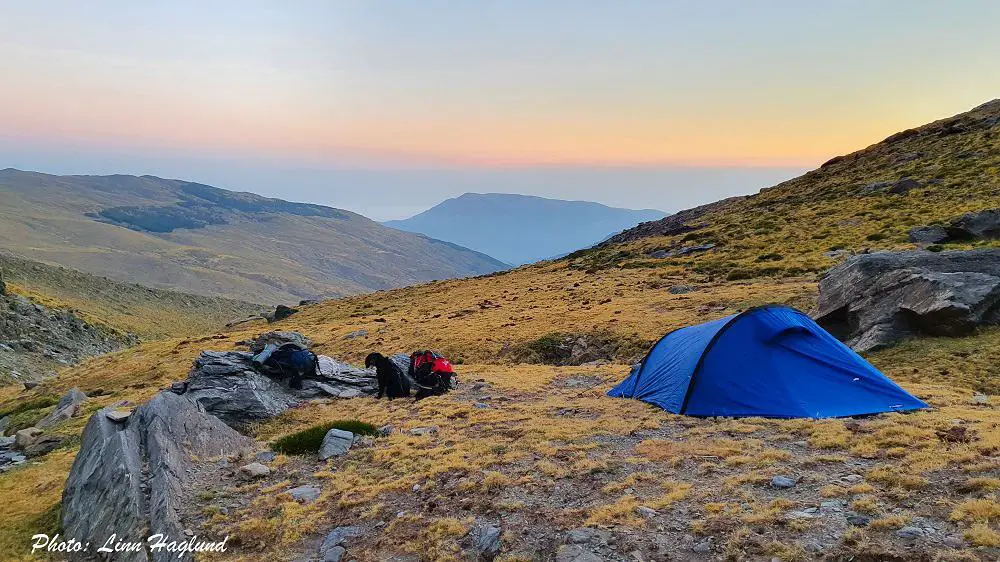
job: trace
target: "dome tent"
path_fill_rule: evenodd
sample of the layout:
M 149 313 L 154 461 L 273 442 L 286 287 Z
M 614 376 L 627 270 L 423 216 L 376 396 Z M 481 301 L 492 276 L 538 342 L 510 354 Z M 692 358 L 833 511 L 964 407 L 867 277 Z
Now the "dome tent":
M 608 396 L 640 399 L 674 413 L 697 416 L 800 418 L 828 418 L 920 409 L 928 406 L 904 390 L 803 313 L 790 307 L 767 305 L 709 322 L 672 331 L 658 341 L 643 360 L 624 381 L 608 392 Z

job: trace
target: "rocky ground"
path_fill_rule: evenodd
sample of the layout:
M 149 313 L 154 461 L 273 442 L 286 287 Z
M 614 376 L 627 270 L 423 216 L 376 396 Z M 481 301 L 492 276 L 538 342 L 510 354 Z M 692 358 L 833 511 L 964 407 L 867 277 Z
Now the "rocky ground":
M 0 382 L 29 382 L 54 375 L 56 370 L 78 362 L 84 358 L 111 352 L 138 343 L 138 338 L 130 334 L 122 334 L 110 329 L 89 324 L 67 310 L 46 307 L 23 296 L 0 291 Z

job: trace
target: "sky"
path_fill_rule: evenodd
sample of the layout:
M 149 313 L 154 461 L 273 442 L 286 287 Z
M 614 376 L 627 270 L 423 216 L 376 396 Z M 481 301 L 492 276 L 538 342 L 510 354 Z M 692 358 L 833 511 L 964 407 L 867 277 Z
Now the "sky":
M 380 220 L 407 216 L 464 191 L 519 192 L 673 211 L 730 195 L 753 192 L 904 129 L 970 109 L 1000 95 L 1000 33 L 996 33 L 1000 4 L 992 0 L 689 1 L 519 0 L 465 2 L 434 0 L 305 0 L 265 1 L 0 0 L 0 166 L 60 173 L 148 173 L 351 209 Z

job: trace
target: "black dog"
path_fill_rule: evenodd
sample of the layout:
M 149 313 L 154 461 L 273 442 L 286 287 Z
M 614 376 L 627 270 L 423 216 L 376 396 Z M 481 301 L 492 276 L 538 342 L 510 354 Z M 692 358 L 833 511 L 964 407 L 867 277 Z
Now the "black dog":
M 375 367 L 377 372 L 378 390 L 377 398 L 380 399 L 385 394 L 388 399 L 410 397 L 410 384 L 409 380 L 399 367 L 389 359 L 379 353 L 375 352 L 368 355 L 365 360 L 365 364 L 366 368 Z

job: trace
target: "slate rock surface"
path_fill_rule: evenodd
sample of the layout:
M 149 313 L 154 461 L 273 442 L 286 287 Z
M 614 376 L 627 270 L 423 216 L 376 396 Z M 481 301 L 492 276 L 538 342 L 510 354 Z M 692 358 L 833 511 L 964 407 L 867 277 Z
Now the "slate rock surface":
M 967 334 L 980 325 L 991 325 L 1000 322 L 1000 250 L 994 249 L 933 252 L 924 251 L 880 252 L 853 256 L 826 272 L 820 280 L 818 310 L 815 321 L 858 352 L 874 350 L 915 335 L 942 336 L 959 336 Z

